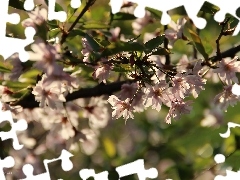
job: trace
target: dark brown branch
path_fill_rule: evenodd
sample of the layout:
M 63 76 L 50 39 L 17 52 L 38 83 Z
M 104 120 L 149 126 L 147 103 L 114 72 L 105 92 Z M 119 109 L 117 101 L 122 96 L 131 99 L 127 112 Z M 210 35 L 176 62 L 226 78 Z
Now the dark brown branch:
M 170 65 L 171 64 L 170 55 L 168 54 L 169 55 L 165 55 L 166 60 L 165 65 Z M 168 50 L 168 43 L 169 43 L 167 38 L 165 36 L 164 43 L 164 48 Z M 164 31 L 165 31 L 169 28 L 168 27 L 166 24 L 164 27 Z
M 227 50 L 226 51 L 221 53 L 221 57 L 223 58 L 230 57 L 234 57 L 236 53 L 238 53 L 240 50 L 240 45 L 237 46 Z M 212 56 L 214 57 L 210 58 L 212 62 L 216 62 L 220 60 L 219 59 L 218 56 Z
M 100 84 L 94 87 L 90 88 L 83 88 L 79 90 L 67 95 L 66 98 L 66 100 L 67 102 L 72 101 L 79 98 L 86 98 L 95 97 L 103 95 L 110 95 L 117 91 L 119 91 L 124 83 L 131 83 L 136 81 L 134 80 L 130 80 L 126 81 L 123 81 L 111 83 L 106 85 L 104 84 Z M 23 107 L 24 108 L 30 108 L 30 109 L 34 108 L 39 107 L 39 102 L 36 102 L 34 96 L 31 92 L 27 97 L 23 99 L 16 104 L 14 105 L 19 105 Z
M 222 27 L 220 33 L 216 41 L 217 49 L 217 50 L 216 54 L 218 59 L 221 60 L 222 59 L 222 55 L 220 49 L 220 41 L 223 35 L 224 35 L 224 31 L 225 27 L 230 19 L 231 18 L 228 18 L 222 23 L 221 24 Z

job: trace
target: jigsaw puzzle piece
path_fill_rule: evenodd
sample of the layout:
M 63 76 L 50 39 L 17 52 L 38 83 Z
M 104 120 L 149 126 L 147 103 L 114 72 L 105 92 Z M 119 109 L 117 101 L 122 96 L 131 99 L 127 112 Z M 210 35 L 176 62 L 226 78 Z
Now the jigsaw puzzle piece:
M 32 165 L 30 164 L 25 164 L 22 169 L 23 173 L 27 176 L 26 177 L 25 179 L 19 179 L 22 180 L 51 180 L 50 177 L 49 171 L 46 172 L 41 174 L 35 175 L 33 175 L 33 171 L 34 169 Z
M 141 18 L 145 16 L 145 8 L 148 7 L 155 9 L 156 9 L 162 12 L 161 23 L 162 25 L 166 25 L 170 23 L 171 22 L 171 18 L 167 12 L 168 11 L 177 8 L 181 6 L 184 6 L 186 11 L 190 18 L 191 18 L 198 28 L 203 29 L 206 25 L 206 20 L 197 16 L 198 13 L 205 1 L 205 0 L 192 1 L 186 0 L 171 0 L 171 3 L 164 3 L 163 1 L 155 0 L 147 0 L 149 1 L 143 0 L 129 0 L 127 1 L 132 2 L 138 4 L 134 11 L 134 15 L 139 18 Z M 116 13 L 119 12 L 123 2 L 122 0 L 111 0 L 110 4 L 112 8 L 112 13 Z
M 2 180 L 6 180 L 5 174 L 3 170 L 3 168 L 10 168 L 14 166 L 15 162 L 13 157 L 9 156 L 5 158 L 3 159 L 4 160 L 0 159 L 0 179 Z
M 34 0 L 25 0 L 24 4 L 24 8 L 25 10 L 30 11 L 34 9 Z
M 144 161 L 143 159 L 139 159 L 139 160 L 133 162 L 116 168 L 117 173 L 118 171 L 119 177 L 119 178 L 124 177 L 130 175 L 137 174 L 139 180 L 146 180 L 146 178 L 150 178 L 152 179 L 157 177 L 158 176 L 158 172 L 156 168 L 151 168 L 147 170 L 146 171 L 144 165 Z
M 90 169 L 82 169 L 81 171 L 80 169 L 79 175 L 83 180 L 87 180 L 88 178 L 93 177 L 94 179 L 95 180 L 108 180 L 108 171 L 104 171 L 100 173 L 96 174 L 95 171 L 96 170 Z
M 73 155 L 67 151 L 63 149 L 60 156 L 57 158 L 56 158 L 49 160 L 46 159 L 43 161 L 46 171 L 47 172 L 36 175 L 33 175 L 33 171 L 34 169 L 32 165 L 30 164 L 25 164 L 22 169 L 22 170 L 26 177 L 25 179 L 20 179 L 23 180 L 51 180 L 50 178 L 50 174 L 48 164 L 56 161 L 61 160 L 61 166 L 64 171 L 68 171 L 72 169 L 73 168 L 73 164 L 70 159 Z
M 188 16 L 193 22 L 196 27 L 200 29 L 206 28 L 205 27 L 207 23 L 207 21 L 203 18 L 197 16 L 197 15 L 205 2 L 205 0 L 201 0 L 193 1 L 185 0 L 180 2 L 184 2 L 184 7 L 186 12 Z
M 0 112 L 1 120 L 0 118 L 0 123 L 4 121 L 8 121 L 9 122 L 11 126 L 11 130 L 7 132 L 0 132 L 0 137 L 2 140 L 3 141 L 8 139 L 12 139 L 13 141 L 13 148 L 16 150 L 20 150 L 23 146 L 24 145 L 20 145 L 18 139 L 16 131 L 23 131 L 27 129 L 28 125 L 26 121 L 27 120 L 21 119 L 16 122 L 13 121 L 11 112 L 9 111 L 2 111 Z
M 26 28 L 25 31 L 26 39 L 20 39 L 16 38 L 6 37 L 6 25 L 8 22 L 12 24 L 16 24 L 19 23 L 20 19 L 20 17 L 19 15 L 15 13 L 11 14 L 8 14 L 8 10 L 9 0 L 1 0 L 0 13 L 0 39 L 1 39 L 0 44 L 0 56 L 1 54 L 5 60 L 15 53 L 19 53 L 19 56 L 22 61 L 25 61 L 29 59 L 28 53 L 24 50 L 25 47 L 30 44 L 34 42 L 33 38 L 36 32 L 35 32 L 34 28 L 30 27 Z
M 72 8 L 76 8 L 75 9 L 80 7 L 81 5 L 81 0 L 71 0 L 70 4 Z
M 230 14 L 234 17 L 240 21 L 240 16 L 239 18 L 236 14 L 237 9 L 240 7 L 240 1 L 232 0 L 223 1 L 215 0 L 207 0 L 209 3 L 214 4 L 214 5 L 219 7 L 220 9 L 215 15 L 214 17 L 215 21 L 220 22 L 218 23 L 223 22 L 226 16 L 226 14 Z M 239 33 L 240 29 L 240 25 L 239 22 L 233 34 L 233 36 L 235 36 Z

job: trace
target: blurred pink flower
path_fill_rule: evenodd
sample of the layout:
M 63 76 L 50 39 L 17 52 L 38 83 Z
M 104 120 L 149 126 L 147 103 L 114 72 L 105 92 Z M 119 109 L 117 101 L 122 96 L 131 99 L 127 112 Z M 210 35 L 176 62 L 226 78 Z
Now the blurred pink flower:
M 169 48 L 172 48 L 174 44 L 178 39 L 182 39 L 183 37 L 183 29 L 185 24 L 187 20 L 184 18 L 182 18 L 177 21 L 177 25 L 174 21 L 171 21 L 169 25 L 172 29 L 167 29 L 165 32 L 165 36 L 169 41 L 169 45 L 168 43 Z
M 223 81 L 225 81 L 227 85 L 229 85 L 233 83 L 231 82 L 238 83 L 238 78 L 236 76 L 236 72 L 240 72 L 240 61 L 236 61 L 238 60 L 238 57 L 236 55 L 233 59 L 229 58 L 225 58 L 220 61 L 218 65 L 218 68 L 213 70 L 214 73 L 218 73 L 220 77 L 221 77 Z
M 103 82 L 106 83 L 106 79 L 108 78 L 110 74 L 110 71 L 112 68 L 113 67 L 107 64 L 103 64 L 98 66 L 97 66 L 93 74 L 93 78 L 95 79 L 99 79 L 98 80 L 99 83 Z
M 33 65 L 37 68 L 41 70 L 47 74 L 48 75 L 56 74 L 60 74 L 63 70 L 63 68 L 59 65 L 56 63 L 56 59 L 60 59 L 61 56 L 59 55 L 57 50 L 56 47 L 49 44 L 44 43 L 41 39 L 37 39 L 34 44 L 31 45 L 33 52 L 32 51 L 28 51 L 28 52 L 30 56 L 30 60 L 35 61 L 37 62 Z
M 171 118 L 178 119 L 180 119 L 181 115 L 185 114 L 189 114 L 191 112 L 192 106 L 190 106 L 192 103 L 192 101 L 189 101 L 185 102 L 181 100 L 177 100 L 177 99 L 171 102 L 171 106 L 167 115 L 165 119 L 165 121 L 167 124 L 171 124 Z
M 144 27 L 150 23 L 154 22 L 153 21 L 152 16 L 151 18 L 151 13 L 148 11 L 146 11 L 145 16 L 142 18 L 137 18 L 132 24 L 133 32 L 135 35 L 139 35 Z
M 240 100 L 240 96 L 238 96 L 232 93 L 232 85 L 226 85 L 228 86 L 224 86 L 224 88 L 223 92 L 222 92 L 215 96 L 214 101 L 223 111 L 226 111 L 229 105 L 233 106 Z
M 38 7 L 37 6 L 34 10 L 28 13 L 29 16 L 30 17 L 22 21 L 22 26 L 25 27 L 34 27 L 36 30 L 36 25 L 40 25 L 44 23 L 47 19 L 48 13 L 47 15 L 47 10 L 45 8 L 41 8 L 41 9 Z

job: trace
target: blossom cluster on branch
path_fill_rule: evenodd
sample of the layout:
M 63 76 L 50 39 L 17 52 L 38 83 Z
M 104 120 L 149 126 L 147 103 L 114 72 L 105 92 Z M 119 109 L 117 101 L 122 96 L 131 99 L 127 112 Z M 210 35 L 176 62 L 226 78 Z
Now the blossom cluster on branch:
M 80 144 L 86 154 L 93 154 L 98 144 L 97 138 L 101 128 L 106 127 L 111 119 L 117 119 L 122 117 L 126 120 L 130 118 L 134 119 L 135 113 L 140 113 L 149 108 L 160 112 L 163 106 L 169 109 L 165 119 L 166 123 L 171 124 L 173 119 L 178 120 L 184 115 L 191 112 L 194 101 L 205 88 L 207 81 L 213 82 L 213 78 L 217 76 L 217 82 L 223 82 L 223 91 L 215 96 L 214 101 L 223 111 L 239 102 L 240 97 L 232 93 L 233 83 L 238 83 L 237 75 L 240 71 L 240 62 L 235 54 L 240 50 L 238 46 L 221 53 L 221 56 L 206 57 L 200 45 L 196 46 L 196 42 L 199 38 L 190 21 L 187 17 L 180 18 L 176 24 L 173 20 L 168 28 L 150 33 L 141 34 L 144 27 L 157 20 L 150 11 L 146 11 L 145 17 L 136 19 L 132 22 L 133 36 L 130 37 L 121 32 L 121 28 L 101 25 L 95 29 L 94 28 L 87 30 L 79 28 L 71 28 L 67 30 L 68 24 L 62 24 L 47 20 L 47 13 L 45 9 L 37 6 L 33 11 L 28 12 L 29 18 L 22 22 L 23 27 L 33 27 L 37 30 L 36 41 L 31 45 L 29 53 L 30 61 L 22 63 L 16 54 L 7 60 L 12 66 L 10 72 L 4 72 L 0 88 L 1 100 L 4 104 L 3 109 L 12 111 L 16 119 L 25 118 L 30 123 L 37 123 L 42 125 L 42 133 L 47 130 L 46 141 L 50 141 L 54 137 L 54 143 L 38 144 L 35 140 L 30 146 L 34 149 L 34 153 L 39 153 L 49 148 L 54 149 L 61 145 L 73 150 L 78 150 Z M 176 62 L 171 62 L 172 52 L 177 41 L 190 43 L 195 51 L 204 58 L 198 58 L 183 54 Z M 124 4 L 120 13 L 133 14 L 133 4 Z M 76 35 L 80 41 L 75 48 L 71 42 Z M 23 85 L 16 88 L 13 84 L 18 81 Z M 143 44 L 138 40 L 140 33 L 143 37 Z M 186 34 L 186 30 L 193 36 L 191 40 Z M 32 72 L 29 78 L 26 74 L 28 71 Z M 111 13 L 110 25 L 113 18 Z M 81 26 L 86 28 L 86 23 Z

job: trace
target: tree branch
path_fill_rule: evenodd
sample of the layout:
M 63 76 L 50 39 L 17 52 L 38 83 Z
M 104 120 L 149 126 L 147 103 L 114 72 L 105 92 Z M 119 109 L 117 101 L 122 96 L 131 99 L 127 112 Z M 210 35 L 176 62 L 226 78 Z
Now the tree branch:
M 230 18 L 227 18 L 222 24 L 221 22 L 222 27 L 219 35 L 216 41 L 217 49 L 217 50 L 216 54 L 218 59 L 221 60 L 222 58 L 222 56 L 220 48 L 220 41 L 222 37 L 224 34 L 224 29 L 228 22 L 229 22 Z
M 234 57 L 236 53 L 238 53 L 240 50 L 240 45 L 237 46 L 232 48 L 225 51 L 221 53 L 221 57 L 223 58 L 230 57 Z M 212 56 L 214 57 L 210 58 L 212 62 L 216 62 L 219 61 L 219 57 L 217 56 Z
M 111 83 L 106 85 L 104 84 L 103 83 L 91 88 L 83 88 L 79 90 L 67 95 L 66 98 L 66 102 L 72 101 L 79 98 L 86 98 L 95 97 L 103 95 L 110 95 L 114 93 L 115 92 L 120 90 L 122 85 L 126 83 L 132 83 L 136 81 L 137 80 L 125 80 L 127 81 L 123 81 Z M 23 107 L 24 108 L 30 108 L 30 109 L 34 108 L 39 107 L 39 102 L 36 102 L 35 99 L 34 95 L 31 93 L 29 95 L 14 105 L 19 105 Z

